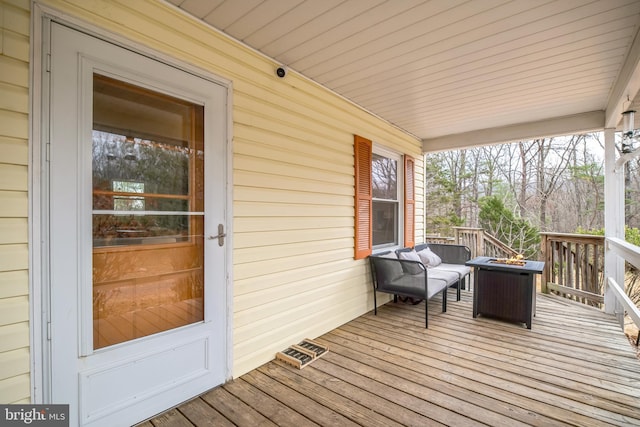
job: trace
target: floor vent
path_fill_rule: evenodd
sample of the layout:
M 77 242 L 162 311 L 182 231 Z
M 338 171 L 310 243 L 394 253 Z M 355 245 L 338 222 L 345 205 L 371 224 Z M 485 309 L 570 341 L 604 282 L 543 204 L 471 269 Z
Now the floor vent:
M 301 343 L 295 344 L 276 354 L 276 358 L 299 369 L 301 369 L 308 365 L 328 352 L 328 347 L 309 339 L 304 339 Z

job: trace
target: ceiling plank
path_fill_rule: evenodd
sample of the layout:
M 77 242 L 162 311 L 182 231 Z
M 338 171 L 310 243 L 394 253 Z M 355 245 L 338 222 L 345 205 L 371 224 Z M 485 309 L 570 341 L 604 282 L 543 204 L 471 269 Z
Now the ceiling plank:
M 637 97 L 640 90 L 640 24 L 639 24 L 629 51 L 627 55 L 618 78 L 613 86 L 606 109 L 605 128 L 616 128 L 621 119 L 622 112 L 631 107 L 631 103 Z
M 265 0 L 260 4 L 229 26 L 226 31 L 240 40 L 245 41 L 248 37 L 252 35 L 262 28 L 269 25 L 270 23 L 290 10 L 298 6 L 303 0 Z
M 242 17 L 260 4 L 263 0 L 245 0 L 241 1 L 231 0 L 225 0 L 205 17 L 204 20 L 215 27 L 226 32 L 227 28 Z
M 389 93 L 399 94 L 398 85 L 411 84 L 413 94 L 415 90 L 429 91 L 432 97 L 435 89 L 446 90 L 446 84 L 470 85 L 472 80 L 478 81 L 487 80 L 501 80 L 511 75 L 526 76 L 530 73 L 547 73 L 552 70 L 556 72 L 572 73 L 574 69 L 582 64 L 599 61 L 604 57 L 611 57 L 611 51 L 617 49 L 626 49 L 625 44 L 620 42 L 628 37 L 629 29 L 635 26 L 635 17 L 631 17 L 622 22 L 616 23 L 618 30 L 611 32 L 609 28 L 595 27 L 584 29 L 566 36 L 555 39 L 553 47 L 546 43 L 538 43 L 519 47 L 510 51 L 488 55 L 470 55 L 462 61 L 448 60 L 420 69 L 416 76 L 407 76 L 395 79 L 388 79 L 384 86 L 359 83 L 342 88 L 353 98 L 364 103 L 374 102 L 377 97 L 383 97 Z M 619 65 L 621 57 L 617 57 L 615 63 Z
M 321 25 L 313 26 L 313 22 L 340 4 L 343 0 L 325 0 L 321 1 L 306 1 L 283 14 L 245 39 L 245 42 L 261 50 L 266 54 L 274 58 L 280 59 L 284 52 L 323 32 L 324 30 Z
M 165 0 L 185 10 L 303 76 L 312 80 L 413 135 L 429 140 L 454 134 L 490 135 L 489 128 L 497 128 L 500 135 L 526 133 L 532 126 L 522 128 L 521 123 L 552 123 L 552 117 L 580 117 L 584 112 L 606 111 L 607 123 L 616 124 L 623 108 L 629 108 L 640 88 L 640 47 L 633 43 L 640 25 L 640 0 L 482 0 L 322 0 Z

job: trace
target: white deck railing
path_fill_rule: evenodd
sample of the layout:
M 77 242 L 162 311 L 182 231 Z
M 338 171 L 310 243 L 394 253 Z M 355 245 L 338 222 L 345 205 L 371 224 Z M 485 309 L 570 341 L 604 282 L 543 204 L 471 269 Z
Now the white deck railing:
M 622 327 L 624 327 L 624 311 L 639 329 L 640 327 L 640 310 L 627 295 L 623 287 L 612 277 L 607 277 L 608 290 L 615 298 L 616 304 L 615 313 L 617 314 Z M 617 238 L 606 238 L 605 253 L 610 252 L 640 269 L 640 247 L 634 245 L 624 240 Z

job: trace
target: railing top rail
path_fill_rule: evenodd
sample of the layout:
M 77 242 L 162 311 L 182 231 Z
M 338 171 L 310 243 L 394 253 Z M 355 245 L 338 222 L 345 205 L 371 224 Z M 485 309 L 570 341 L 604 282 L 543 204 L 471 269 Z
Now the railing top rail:
M 540 232 L 539 234 L 544 236 L 551 237 L 555 237 L 563 239 L 569 239 L 573 240 L 574 239 L 581 240 L 585 239 L 594 240 L 604 240 L 604 236 L 600 235 L 586 234 L 568 233 L 548 232 Z
M 487 233 L 484 234 L 484 239 L 489 242 L 493 245 L 499 248 L 505 252 L 513 255 L 517 255 L 518 253 L 517 251 L 511 248 L 493 236 Z
M 466 227 L 454 226 L 453 229 L 460 230 L 480 231 L 483 230 L 483 228 L 470 227 Z
M 606 248 L 611 250 L 639 269 L 640 269 L 640 247 L 630 243 L 625 240 L 619 238 L 611 237 L 607 237 L 606 240 Z
M 609 287 L 612 291 L 618 301 L 624 308 L 628 315 L 633 321 L 636 326 L 640 328 L 640 310 L 627 295 L 617 282 L 613 278 L 609 277 L 607 281 Z

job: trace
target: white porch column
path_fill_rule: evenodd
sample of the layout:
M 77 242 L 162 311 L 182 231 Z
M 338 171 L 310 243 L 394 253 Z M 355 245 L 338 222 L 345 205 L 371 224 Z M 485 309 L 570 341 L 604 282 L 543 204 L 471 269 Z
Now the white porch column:
M 605 238 L 617 237 L 625 240 L 625 231 L 624 227 L 625 223 L 624 210 L 625 206 L 624 189 L 624 170 L 622 167 L 620 171 L 615 171 L 616 154 L 615 141 L 615 129 L 609 128 L 604 130 L 605 140 L 605 180 L 604 185 L 605 193 L 604 197 L 605 217 Z M 605 256 L 604 265 L 605 289 L 604 298 L 605 312 L 611 314 L 615 314 L 616 299 L 607 286 L 607 277 L 612 277 L 619 285 L 624 286 L 624 261 L 607 249 L 607 245 L 605 241 Z

